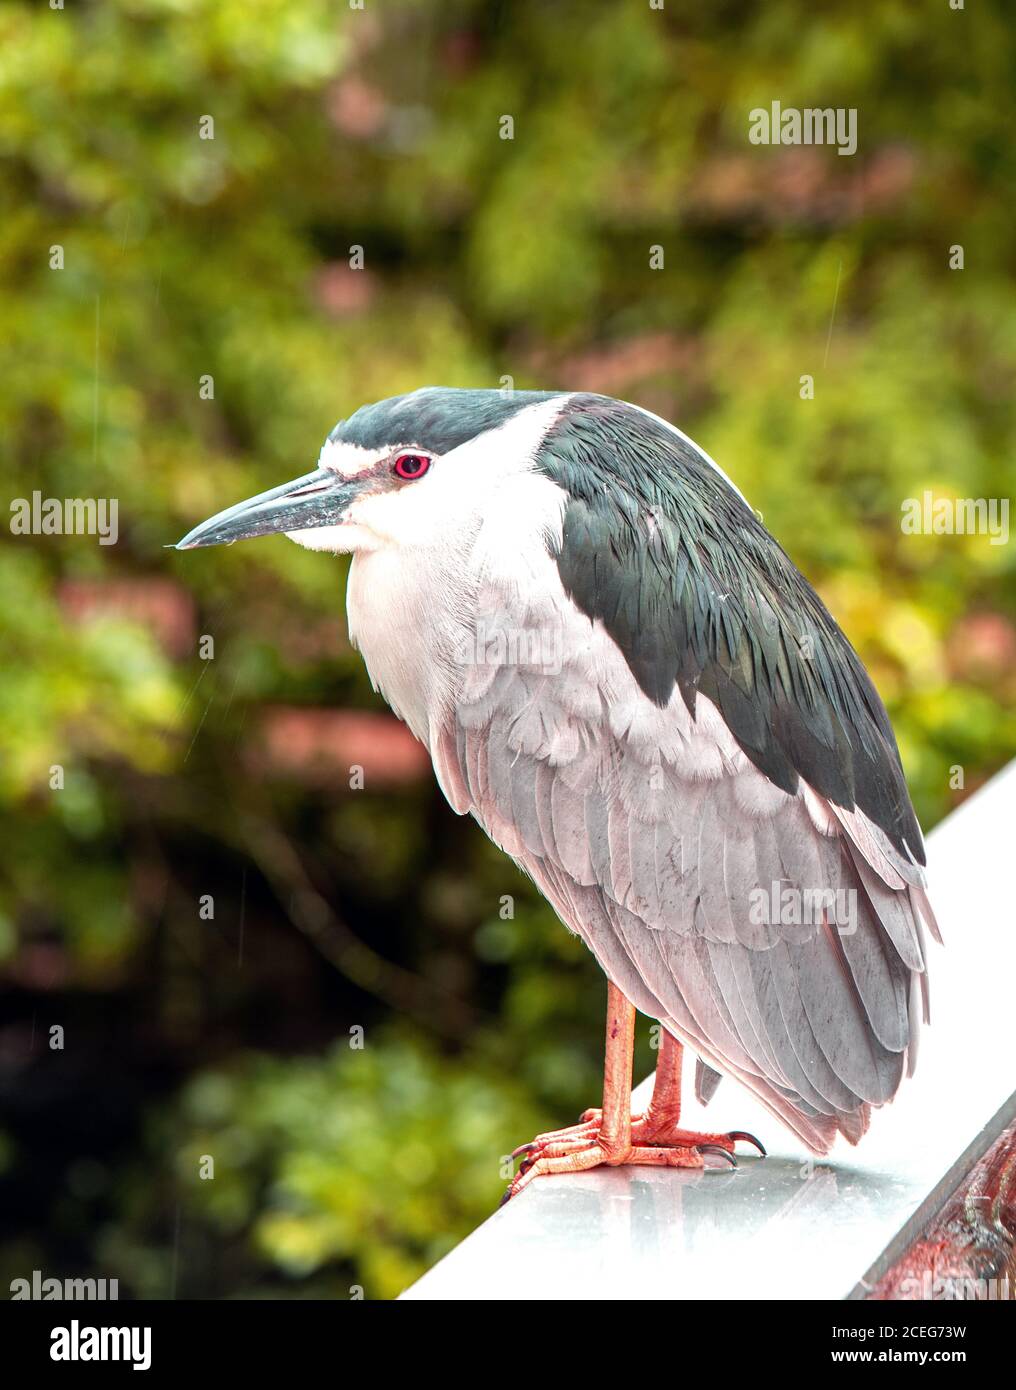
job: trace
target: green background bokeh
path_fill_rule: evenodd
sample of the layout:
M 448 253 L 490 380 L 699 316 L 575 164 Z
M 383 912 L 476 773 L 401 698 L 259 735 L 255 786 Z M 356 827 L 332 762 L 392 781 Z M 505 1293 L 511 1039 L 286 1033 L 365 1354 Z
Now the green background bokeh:
M 594 389 L 641 403 L 676 422 L 724 466 L 824 597 L 869 667 L 892 715 L 919 815 L 927 829 L 1016 752 L 1013 544 L 901 533 L 902 501 L 923 495 L 1006 499 L 1012 492 L 1016 315 L 1012 289 L 1013 27 L 1002 4 L 746 5 L 379 3 L 356 9 L 323 0 L 70 0 L 63 11 L 13 2 L 0 11 L 0 441 L 5 497 L 117 497 L 120 539 L 8 535 L 0 546 L 0 1196 L 3 1280 L 32 1273 L 119 1277 L 122 1297 L 393 1296 L 483 1218 L 504 1188 L 503 1154 L 597 1099 L 603 977 L 511 863 L 444 805 L 426 770 L 378 751 L 391 730 L 361 718 L 343 726 L 351 763 L 362 741 L 366 788 L 265 760 L 266 722 L 280 711 L 382 711 L 344 634 L 344 561 L 303 552 L 282 538 L 196 555 L 163 549 L 209 513 L 312 467 L 326 431 L 360 403 L 426 384 Z M 771 103 L 857 108 L 858 152 L 750 145 L 747 112 Z

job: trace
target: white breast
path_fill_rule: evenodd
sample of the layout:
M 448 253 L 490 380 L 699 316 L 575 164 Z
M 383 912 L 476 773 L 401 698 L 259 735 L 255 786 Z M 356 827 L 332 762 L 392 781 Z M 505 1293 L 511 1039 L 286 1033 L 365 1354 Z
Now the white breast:
M 353 556 L 346 595 L 350 638 L 361 652 L 375 687 L 421 740 L 430 746 L 430 733 L 457 702 L 464 681 L 475 679 L 477 665 L 497 658 L 491 647 L 507 614 L 531 612 L 541 606 L 536 589 L 545 584 L 551 571 L 556 591 L 561 588 L 547 550 L 548 536 L 559 535 L 565 496 L 556 485 L 540 475 L 529 472 L 507 476 L 484 516 L 433 547 L 383 548 Z
M 445 707 L 454 694 L 456 671 L 453 658 L 469 613 L 468 572 L 460 565 L 457 571 L 448 554 L 421 548 L 409 550 L 386 549 L 354 555 L 347 588 L 347 610 L 350 639 L 360 650 L 373 683 L 394 710 L 423 742 L 428 743 L 431 711 Z

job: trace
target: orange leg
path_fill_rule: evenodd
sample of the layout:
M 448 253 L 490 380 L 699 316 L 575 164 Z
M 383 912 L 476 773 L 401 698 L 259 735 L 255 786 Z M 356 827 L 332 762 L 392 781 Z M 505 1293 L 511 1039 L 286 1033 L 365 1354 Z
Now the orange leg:
M 635 1009 L 615 986 L 609 983 L 604 1074 L 604 1096 L 602 1109 L 585 1111 L 578 1126 L 543 1134 L 514 1152 L 527 1155 L 503 1200 L 518 1194 L 533 1178 L 545 1174 L 583 1171 L 603 1164 L 618 1166 L 626 1164 L 703 1168 L 706 1154 L 714 1153 L 733 1164 L 734 1141 L 740 1138 L 755 1143 L 764 1155 L 763 1147 L 753 1137 L 742 1132 L 727 1134 L 698 1134 L 679 1129 L 682 1045 L 665 1032 L 651 1102 L 645 1114 L 634 1119 L 631 1114 L 631 1094 Z
M 644 1114 L 633 1118 L 632 1133 L 634 1142 L 663 1145 L 696 1146 L 707 1145 L 733 1152 L 736 1139 L 753 1143 L 764 1158 L 766 1150 L 755 1137 L 743 1131 L 724 1133 L 705 1133 L 680 1129 L 683 1045 L 664 1029 L 650 1104 Z M 580 1118 L 580 1124 L 599 1123 L 600 1111 L 588 1109 Z

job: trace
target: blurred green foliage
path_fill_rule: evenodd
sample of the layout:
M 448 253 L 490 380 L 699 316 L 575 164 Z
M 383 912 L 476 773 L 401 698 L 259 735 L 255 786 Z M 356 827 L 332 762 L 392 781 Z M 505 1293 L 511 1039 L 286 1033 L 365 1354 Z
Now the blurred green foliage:
M 871 669 L 892 713 L 919 812 L 927 827 L 1016 751 L 1013 544 L 900 533 L 900 503 L 930 487 L 944 496 L 1007 497 L 1012 490 L 1016 338 L 1011 237 L 1013 28 L 998 0 L 970 7 L 720 2 L 712 6 L 385 2 L 356 10 L 322 0 L 82 0 L 62 10 L 9 2 L 0 13 L 0 432 L 6 495 L 119 498 L 119 544 L 101 548 L 93 537 L 11 536 L 1 550 L 0 957 L 4 971 L 0 1177 L 9 1230 L 4 1268 L 118 1276 L 134 1294 L 392 1296 L 478 1222 L 502 1190 L 501 1155 L 596 1098 L 602 983 L 594 966 L 503 856 L 444 808 L 429 781 L 349 788 L 272 776 L 258 757 L 263 715 L 276 706 L 378 708 L 360 664 L 341 640 L 343 563 L 274 540 L 193 556 L 162 549 L 208 513 L 310 467 L 326 430 L 360 403 L 428 383 L 589 388 L 635 400 L 674 420 L 720 460 L 824 595 Z M 748 110 L 772 102 L 858 108 L 859 153 L 749 146 Z M 46 1046 L 52 1025 L 66 1028 L 63 1051 Z M 215 1157 L 214 1181 L 197 1177 L 203 1154 Z M 215 897 L 215 919 L 198 918 L 201 895 Z M 215 636 L 214 660 L 199 656 L 199 635 Z M 364 1026 L 362 1051 L 340 1040 Z

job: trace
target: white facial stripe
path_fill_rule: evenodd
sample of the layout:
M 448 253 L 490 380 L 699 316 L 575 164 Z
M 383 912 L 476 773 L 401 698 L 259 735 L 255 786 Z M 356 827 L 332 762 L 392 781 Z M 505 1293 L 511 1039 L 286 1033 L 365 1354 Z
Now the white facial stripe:
M 345 478 L 352 478 L 360 475 L 372 468 L 387 451 L 366 448 L 347 442 L 326 440 L 320 452 L 318 465 Z
M 462 482 L 467 483 L 477 476 L 476 460 L 497 476 L 528 471 L 534 466 L 539 449 L 548 432 L 571 397 L 567 394 L 562 394 L 526 407 L 500 424 L 472 438 L 444 457 L 443 466 L 447 469 L 451 464 L 460 473 Z

